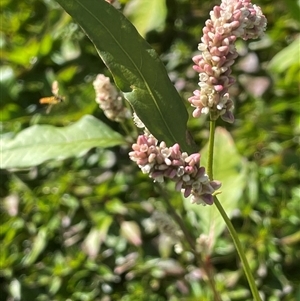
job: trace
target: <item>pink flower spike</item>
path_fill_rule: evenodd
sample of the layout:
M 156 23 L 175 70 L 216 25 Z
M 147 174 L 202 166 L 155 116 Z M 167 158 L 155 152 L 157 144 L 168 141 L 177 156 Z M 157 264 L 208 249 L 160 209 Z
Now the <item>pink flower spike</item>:
M 111 83 L 109 78 L 104 76 L 103 74 L 98 74 L 96 78 L 93 83 L 94 88 L 96 96 L 95 100 L 99 105 L 103 112 L 107 118 L 117 122 L 121 122 L 127 119 L 131 118 L 131 113 L 129 109 L 124 105 L 124 101 L 121 95 L 117 90 Z
M 234 83 L 234 79 L 230 76 L 231 72 L 231 66 L 234 64 L 238 54 L 234 44 L 237 38 L 241 38 L 245 40 L 258 38 L 262 36 L 266 28 L 267 21 L 261 10 L 258 6 L 252 4 L 250 0 L 222 0 L 221 6 L 215 6 L 210 13 L 210 19 L 206 20 L 202 38 L 197 48 L 202 52 L 193 58 L 193 62 L 197 65 L 193 66 L 194 70 L 200 74 L 199 79 L 199 85 L 200 89 L 194 95 L 199 97 L 190 97 L 188 100 L 195 109 L 192 116 L 196 118 L 204 114 L 210 113 L 210 117 L 214 120 L 221 116 L 223 120 L 230 122 L 234 121 L 232 110 L 233 109 L 232 100 L 229 98 L 224 102 L 223 94 L 227 92 L 230 86 Z
M 181 152 L 179 144 L 175 144 L 171 147 L 167 147 L 166 143 L 162 142 L 158 144 L 158 142 L 150 133 L 146 133 L 138 137 L 138 143 L 134 143 L 132 147 L 134 149 L 129 154 L 130 159 L 138 164 L 138 165 L 144 174 L 148 174 L 155 182 L 163 183 L 168 179 L 175 182 L 175 189 L 183 192 L 184 197 L 192 196 L 191 201 L 198 204 L 206 203 L 202 200 L 204 199 L 208 205 L 210 201 L 209 196 L 215 191 L 215 188 L 220 188 L 220 183 L 216 181 L 210 181 L 203 166 L 199 166 L 200 162 L 200 154 L 196 153 L 189 155 L 185 152 Z M 148 150 L 146 152 L 140 151 L 146 149 Z

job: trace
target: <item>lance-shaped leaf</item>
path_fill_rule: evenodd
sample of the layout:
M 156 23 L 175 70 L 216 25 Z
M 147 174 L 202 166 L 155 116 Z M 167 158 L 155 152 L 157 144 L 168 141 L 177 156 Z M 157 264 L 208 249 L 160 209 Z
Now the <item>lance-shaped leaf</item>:
M 92 116 L 87 115 L 75 123 L 65 127 L 57 127 L 50 125 L 34 125 L 22 131 L 11 140 L 4 139 L 0 140 L 1 153 L 0 154 L 0 168 L 23 168 L 35 166 L 51 159 L 63 159 L 75 156 L 80 156 L 93 147 L 109 147 L 124 144 L 125 140 L 119 133 L 115 132 L 102 122 Z
M 180 96 L 177 92 L 170 80 L 164 66 L 155 51 L 151 47 L 138 33 L 134 26 L 117 10 L 112 6 L 103 0 L 56 0 L 74 19 L 83 29 L 87 35 L 94 44 L 101 58 L 109 69 L 113 76 L 116 84 L 130 103 L 139 117 L 154 136 L 159 140 L 163 140 L 169 145 L 178 142 L 184 151 L 193 151 L 190 143 L 186 141 L 186 126 L 188 115 L 185 107 Z

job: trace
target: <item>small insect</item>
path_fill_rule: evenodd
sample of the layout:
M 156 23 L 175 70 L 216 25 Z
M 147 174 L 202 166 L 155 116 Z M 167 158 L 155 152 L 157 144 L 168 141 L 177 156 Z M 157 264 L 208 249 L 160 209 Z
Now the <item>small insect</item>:
M 48 114 L 53 106 L 59 103 L 64 101 L 65 97 L 58 95 L 59 88 L 57 80 L 52 83 L 52 90 L 53 96 L 48 97 L 44 97 L 39 100 L 39 103 L 42 104 L 48 104 L 48 108 L 47 109 L 46 114 Z

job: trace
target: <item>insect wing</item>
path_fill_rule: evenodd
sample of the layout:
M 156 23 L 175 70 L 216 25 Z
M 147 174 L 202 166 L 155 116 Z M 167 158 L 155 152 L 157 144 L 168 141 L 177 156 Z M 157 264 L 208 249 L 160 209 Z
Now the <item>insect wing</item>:
M 39 101 L 42 104 L 47 104 L 49 105 L 47 108 L 46 114 L 48 114 L 53 106 L 53 105 L 57 104 L 61 102 L 65 99 L 63 96 L 58 95 L 59 87 L 57 80 L 52 83 L 52 90 L 53 96 L 41 98 Z
M 53 95 L 57 96 L 58 94 L 59 88 L 58 81 L 55 80 L 52 84 L 52 91 Z
M 47 107 L 46 114 L 49 114 L 53 106 L 53 104 L 51 104 Z

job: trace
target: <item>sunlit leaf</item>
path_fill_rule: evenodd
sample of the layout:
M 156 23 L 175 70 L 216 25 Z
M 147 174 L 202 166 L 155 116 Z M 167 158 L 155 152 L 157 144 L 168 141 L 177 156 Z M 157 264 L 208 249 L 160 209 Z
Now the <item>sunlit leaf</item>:
M 23 262 L 22 262 L 24 266 L 28 266 L 34 263 L 37 258 L 44 249 L 46 245 L 48 240 L 47 235 L 47 230 L 45 227 L 40 229 L 36 237 L 35 237 L 31 251 L 24 257 Z
M 21 300 L 21 286 L 20 281 L 16 280 L 18 279 L 13 279 L 10 284 L 9 286 L 9 290 L 12 296 L 15 300 Z
M 10 140 L 4 139 L 0 140 L 0 145 L 1 149 L 0 160 L 1 168 L 23 168 L 37 165 L 51 159 L 63 159 L 75 156 L 80 156 L 93 147 L 109 147 L 126 143 L 122 136 L 97 119 L 92 116 L 87 115 L 75 123 L 65 127 L 55 127 L 51 125 L 34 125 L 24 130 Z
M 164 0 L 133 0 L 128 2 L 124 10 L 124 13 L 128 18 L 135 26 L 140 34 L 143 36 L 148 32 L 152 30 L 158 30 L 158 31 L 162 30 L 165 24 L 165 20 L 167 15 L 167 11 L 166 4 Z
M 134 221 L 123 221 L 121 224 L 121 230 L 120 232 L 123 237 L 127 239 L 126 240 L 136 246 L 140 246 L 142 242 L 141 237 L 141 232 L 138 224 Z
M 57 276 L 53 276 L 51 279 L 51 281 L 49 287 L 49 292 L 53 295 L 57 293 L 57 292 L 60 288 L 62 284 L 62 278 Z
M 297 65 L 298 67 L 298 71 L 299 73 L 300 61 L 299 59 L 300 55 L 300 49 L 299 45 L 300 41 L 300 37 L 296 38 L 291 44 L 284 48 L 274 56 L 272 60 L 269 62 L 268 67 L 269 70 L 277 73 L 286 71 L 289 68 L 293 65 Z
M 4 54 L 9 62 L 26 66 L 30 66 L 37 55 L 39 51 L 40 47 L 39 41 L 35 40 L 29 40 L 26 46 L 25 44 L 24 47 L 15 49 L 13 52 L 9 52 Z

